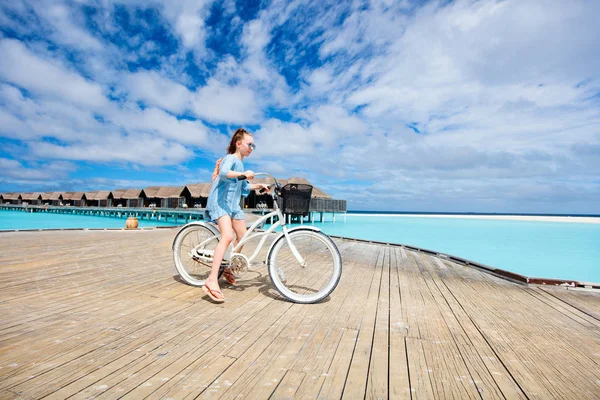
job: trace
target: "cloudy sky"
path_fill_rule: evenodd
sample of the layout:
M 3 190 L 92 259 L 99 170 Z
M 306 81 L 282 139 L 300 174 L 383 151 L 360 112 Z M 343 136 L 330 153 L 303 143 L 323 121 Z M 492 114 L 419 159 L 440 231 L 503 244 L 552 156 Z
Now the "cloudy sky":
M 242 125 L 255 133 L 256 152 L 244 162 L 249 170 L 268 171 L 280 177 L 303 176 L 336 198 L 347 199 L 349 210 L 368 210 L 577 213 L 600 213 L 600 46 L 599 1 L 488 0 L 428 1 L 319 1 L 100 0 L 13 0 L 0 2 L 0 192 L 109 189 L 208 182 L 216 159 L 223 155 L 230 133 Z

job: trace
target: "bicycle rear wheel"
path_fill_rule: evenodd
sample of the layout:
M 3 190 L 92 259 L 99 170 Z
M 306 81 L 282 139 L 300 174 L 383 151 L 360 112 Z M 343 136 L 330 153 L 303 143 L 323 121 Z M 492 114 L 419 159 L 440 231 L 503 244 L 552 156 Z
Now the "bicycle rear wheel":
M 212 261 L 215 248 L 219 241 L 219 237 L 216 232 L 204 225 L 196 224 L 185 225 L 174 238 L 173 249 L 174 264 L 178 273 L 185 282 L 193 286 L 203 286 L 211 271 Z
M 342 271 L 342 262 L 340 254 L 334 242 L 326 234 L 308 229 L 301 229 L 289 232 L 289 240 L 305 261 L 304 266 L 300 264 L 292 252 L 284 235 L 278 238 L 272 247 L 268 255 L 268 271 L 273 284 L 282 296 L 293 302 L 306 304 L 318 302 L 331 294 L 339 282 Z

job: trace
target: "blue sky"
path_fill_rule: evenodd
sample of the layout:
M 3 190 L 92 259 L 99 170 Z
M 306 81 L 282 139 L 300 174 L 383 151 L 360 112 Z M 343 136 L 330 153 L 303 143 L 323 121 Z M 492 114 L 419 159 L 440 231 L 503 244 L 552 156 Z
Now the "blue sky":
M 279 177 L 303 176 L 335 198 L 348 199 L 348 209 L 370 210 L 575 213 L 600 213 L 600 25 L 600 2 L 577 0 L 567 2 L 527 1 L 223 1 L 110 0 L 26 1 L 0 1 L 0 192 L 110 189 L 159 185 L 178 185 L 209 181 L 215 160 L 223 155 L 230 133 L 242 125 L 255 133 L 256 152 L 244 162 L 249 170 L 270 172 Z

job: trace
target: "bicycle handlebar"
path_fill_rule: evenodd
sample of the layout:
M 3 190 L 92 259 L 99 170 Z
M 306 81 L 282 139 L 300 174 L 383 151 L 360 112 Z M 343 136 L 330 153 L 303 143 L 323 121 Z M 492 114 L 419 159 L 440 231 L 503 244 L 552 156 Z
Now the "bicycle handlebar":
M 255 177 L 259 177 L 260 176 L 268 178 L 271 178 L 275 183 L 275 187 L 279 187 L 279 184 L 278 184 L 276 179 L 271 175 L 267 173 L 263 172 L 257 172 L 259 173 L 255 173 Z M 237 180 L 245 180 L 248 178 L 244 175 L 241 175 L 237 177 Z M 267 190 L 264 189 L 262 189 L 258 192 L 263 193 Z

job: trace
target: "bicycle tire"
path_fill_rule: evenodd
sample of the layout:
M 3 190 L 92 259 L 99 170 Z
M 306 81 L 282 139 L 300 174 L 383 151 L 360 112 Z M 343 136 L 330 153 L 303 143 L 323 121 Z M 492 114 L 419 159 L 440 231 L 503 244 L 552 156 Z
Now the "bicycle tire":
M 299 229 L 289 232 L 289 239 L 296 248 L 306 262 L 306 266 L 301 266 L 293 254 L 284 235 L 280 236 L 272 246 L 267 258 L 268 269 L 270 277 L 276 289 L 283 297 L 292 302 L 306 304 L 320 302 L 331 294 L 338 284 L 342 273 L 342 259 L 335 243 L 324 233 L 308 229 Z
M 184 226 L 177 234 L 173 243 L 173 257 L 176 270 L 183 281 L 192 286 L 203 286 L 211 271 L 212 261 L 203 260 L 192 256 L 192 250 L 204 242 L 204 244 L 199 248 L 213 251 L 220 239 L 217 232 L 203 224 L 194 223 Z M 219 276 L 222 274 L 222 268 L 219 272 Z

